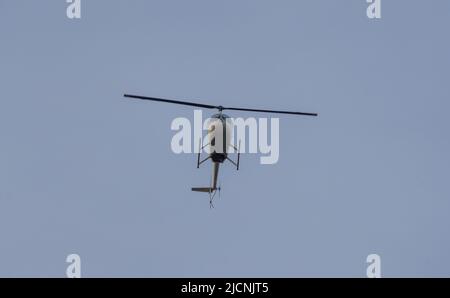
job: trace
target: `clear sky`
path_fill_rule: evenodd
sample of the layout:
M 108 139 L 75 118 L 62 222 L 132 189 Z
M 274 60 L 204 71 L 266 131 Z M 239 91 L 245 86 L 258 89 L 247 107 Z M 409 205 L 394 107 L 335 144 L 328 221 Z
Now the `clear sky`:
M 307 277 L 365 277 L 367 254 L 380 254 L 383 276 L 450 276 L 450 143 L 449 136 L 450 83 L 450 1 L 382 0 L 382 20 L 368 20 L 365 0 L 310 0 L 154 1 L 82 0 L 82 19 L 68 20 L 65 1 L 0 0 L 0 276 L 65 276 L 67 254 L 76 253 L 82 257 L 82 276 L 217 277 Z M 209 210 L 208 195 L 190 192 L 191 186 L 206 186 L 210 178 L 210 165 L 196 170 L 196 155 L 176 155 L 170 150 L 171 122 L 175 117 L 193 118 L 192 108 L 126 100 L 121 95 L 126 92 L 233 106 L 298 110 L 321 113 L 319 118 L 280 117 L 280 159 L 276 165 L 259 165 L 259 155 L 242 155 L 239 173 L 228 163 L 221 172 L 222 193 L 213 210 Z M 231 116 L 264 116 L 235 112 Z

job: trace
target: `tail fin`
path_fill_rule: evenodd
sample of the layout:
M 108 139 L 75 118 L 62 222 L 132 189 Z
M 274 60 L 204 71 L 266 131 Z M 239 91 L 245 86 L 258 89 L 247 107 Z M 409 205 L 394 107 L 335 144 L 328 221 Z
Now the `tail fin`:
M 200 187 L 196 188 L 192 188 L 192 191 L 199 192 L 211 193 L 215 191 L 216 189 L 209 187 Z

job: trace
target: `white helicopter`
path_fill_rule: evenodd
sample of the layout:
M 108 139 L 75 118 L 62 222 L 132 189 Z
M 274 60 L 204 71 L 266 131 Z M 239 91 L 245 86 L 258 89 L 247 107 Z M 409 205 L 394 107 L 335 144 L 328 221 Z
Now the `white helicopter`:
M 208 129 L 209 143 L 205 145 L 200 144 L 200 148 L 197 161 L 197 168 L 206 161 L 210 159 L 213 166 L 211 184 L 209 187 L 193 187 L 191 191 L 208 193 L 210 197 L 210 207 L 213 208 L 213 200 L 217 191 L 220 191 L 220 187 L 217 187 L 218 180 L 219 166 L 226 160 L 232 163 L 239 171 L 240 151 L 240 144 L 237 148 L 231 144 L 231 138 L 230 136 L 232 129 L 228 120 L 226 119 L 231 118 L 222 112 L 225 110 L 229 110 L 253 112 L 271 113 L 310 116 L 318 116 L 318 113 L 310 113 L 286 111 L 269 110 L 261 109 L 237 108 L 204 104 L 192 102 L 166 99 L 153 97 L 140 96 L 138 95 L 124 94 L 124 97 L 128 98 L 176 104 L 190 106 L 206 109 L 217 109 L 219 113 L 212 115 L 211 120 L 208 124 Z M 201 152 L 207 145 L 212 145 L 214 149 L 209 153 L 207 157 L 201 160 Z M 229 148 L 233 148 L 238 153 L 236 161 L 231 160 L 228 156 Z M 220 142 L 224 146 L 221 149 Z M 219 144 L 219 150 L 217 150 L 217 144 Z

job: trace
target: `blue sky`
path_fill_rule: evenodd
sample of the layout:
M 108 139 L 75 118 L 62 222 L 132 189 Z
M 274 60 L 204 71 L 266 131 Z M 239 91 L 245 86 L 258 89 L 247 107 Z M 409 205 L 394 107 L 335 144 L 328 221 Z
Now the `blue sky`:
M 82 19 L 68 20 L 65 1 L 0 0 L 0 237 L 0 276 L 65 276 L 67 254 L 76 253 L 81 256 L 83 276 L 107 276 L 192 277 L 196 276 L 281 277 L 365 277 L 368 254 L 376 253 L 381 256 L 383 276 L 449 276 L 450 177 L 449 105 L 450 2 L 442 0 L 428 1 L 410 0 L 382 1 L 382 20 L 368 20 L 364 0 L 338 1 L 327 0 L 165 1 L 82 1 Z M 124 100 L 123 92 L 182 99 L 193 99 L 212 104 L 319 112 L 319 118 L 280 117 L 280 159 L 276 165 L 259 165 L 259 155 L 243 155 L 239 173 L 230 164 L 221 169 L 222 194 L 210 211 L 207 196 L 189 191 L 191 186 L 202 186 L 210 180 L 210 165 L 196 170 L 196 155 L 172 154 L 170 122 L 176 117 L 194 118 L 192 108 Z M 233 117 L 261 116 L 235 112 Z

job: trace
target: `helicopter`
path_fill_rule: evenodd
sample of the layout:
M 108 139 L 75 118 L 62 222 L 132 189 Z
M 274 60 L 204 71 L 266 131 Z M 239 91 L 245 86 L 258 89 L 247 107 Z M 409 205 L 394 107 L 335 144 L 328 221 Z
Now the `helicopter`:
M 257 109 L 229 107 L 225 107 L 220 105 L 213 105 L 194 102 L 168 99 L 128 94 L 124 94 L 124 97 L 134 99 L 175 104 L 189 106 L 205 109 L 219 110 L 218 112 L 210 117 L 211 120 L 208 124 L 208 137 L 209 143 L 204 145 L 200 142 L 197 160 L 197 168 L 208 160 L 212 161 L 212 174 L 211 185 L 208 187 L 192 187 L 191 190 L 195 192 L 208 193 L 210 200 L 210 208 L 214 208 L 213 200 L 218 190 L 220 195 L 220 187 L 217 186 L 218 182 L 219 166 L 227 160 L 236 167 L 236 170 L 239 170 L 240 158 L 240 143 L 237 148 L 229 141 L 231 140 L 230 133 L 233 129 L 230 125 L 229 121 L 227 121 L 230 117 L 222 112 L 226 110 L 231 111 L 238 111 L 281 114 L 308 116 L 317 117 L 318 113 L 311 113 L 275 110 Z M 201 159 L 201 151 L 208 145 L 213 146 L 213 148 L 206 158 Z M 237 160 L 235 161 L 228 157 L 229 148 L 233 148 L 237 153 Z M 216 142 L 219 144 L 217 147 Z

